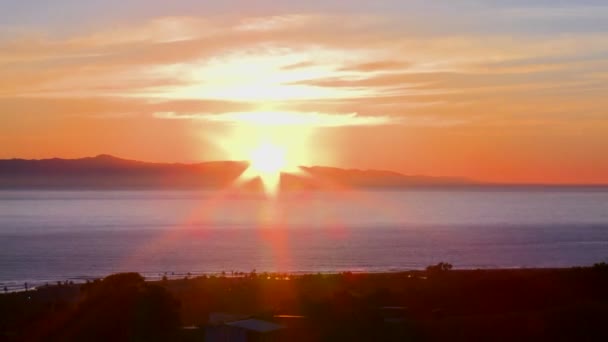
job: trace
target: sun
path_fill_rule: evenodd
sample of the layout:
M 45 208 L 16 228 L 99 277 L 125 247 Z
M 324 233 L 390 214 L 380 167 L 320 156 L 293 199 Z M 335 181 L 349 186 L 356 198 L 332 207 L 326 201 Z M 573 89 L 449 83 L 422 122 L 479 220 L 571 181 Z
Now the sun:
M 271 197 L 279 193 L 281 174 L 291 174 L 300 175 L 304 174 L 302 166 L 310 165 L 313 157 L 317 159 L 322 158 L 326 152 L 321 149 L 312 149 L 313 135 L 315 131 L 315 118 L 305 114 L 301 115 L 289 112 L 262 111 L 258 112 L 234 113 L 227 115 L 232 125 L 227 126 L 225 131 L 211 139 L 221 150 L 225 152 L 230 160 L 248 162 L 248 167 L 235 181 L 234 185 L 239 186 L 255 179 L 261 180 L 265 193 Z
M 265 190 L 268 195 L 273 196 L 277 194 L 280 184 L 281 173 L 289 171 L 286 150 L 279 145 L 267 142 L 263 142 L 251 150 L 249 157 L 249 167 L 244 175 L 247 178 L 260 178 L 263 184 Z
M 269 143 L 262 143 L 254 149 L 251 152 L 249 159 L 251 169 L 263 177 L 279 174 L 282 171 L 284 171 L 287 165 L 286 156 L 286 151 L 279 146 Z

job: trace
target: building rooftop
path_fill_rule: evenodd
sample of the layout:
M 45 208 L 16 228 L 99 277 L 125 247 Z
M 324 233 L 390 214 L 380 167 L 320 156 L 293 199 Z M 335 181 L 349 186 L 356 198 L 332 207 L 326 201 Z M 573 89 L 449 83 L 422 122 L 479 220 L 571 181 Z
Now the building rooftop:
M 226 325 L 263 333 L 284 329 L 285 327 L 281 325 L 271 322 L 255 319 L 248 319 L 227 323 Z
M 237 321 L 244 320 L 250 317 L 250 315 L 239 314 L 235 314 L 222 312 L 214 312 L 209 314 L 209 317 L 208 324 L 220 324 L 232 322 Z

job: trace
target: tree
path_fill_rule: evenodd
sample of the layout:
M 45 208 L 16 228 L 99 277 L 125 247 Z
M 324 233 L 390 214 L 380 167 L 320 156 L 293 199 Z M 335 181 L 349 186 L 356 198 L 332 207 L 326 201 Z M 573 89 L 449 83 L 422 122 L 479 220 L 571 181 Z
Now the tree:
M 426 271 L 429 272 L 433 273 L 442 272 L 446 272 L 452 269 L 453 267 L 453 265 L 448 263 L 442 262 L 439 263 L 435 265 L 433 265 L 427 266 Z
M 600 263 L 596 263 L 593 265 L 593 269 L 599 271 L 608 271 L 608 263 L 604 262 L 598 262 Z
M 149 341 L 170 340 L 180 324 L 179 313 L 179 304 L 164 287 L 145 282 L 143 277 L 136 273 L 124 273 L 109 276 L 97 283 L 92 283 L 83 286 L 83 298 L 63 328 L 59 339 L 66 340 L 109 341 Z

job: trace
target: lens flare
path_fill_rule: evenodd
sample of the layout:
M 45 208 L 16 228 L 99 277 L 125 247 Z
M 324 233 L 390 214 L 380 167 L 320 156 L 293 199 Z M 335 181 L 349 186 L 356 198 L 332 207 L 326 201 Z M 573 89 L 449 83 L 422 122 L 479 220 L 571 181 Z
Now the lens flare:
M 217 136 L 211 140 L 233 160 L 246 161 L 250 165 L 236 182 L 237 185 L 245 183 L 253 179 L 261 179 L 266 195 L 275 195 L 279 190 L 282 173 L 302 174 L 301 166 L 310 165 L 314 153 L 315 160 L 321 159 L 324 151 L 312 147 L 312 136 L 316 130 L 314 125 L 309 124 L 310 116 L 306 114 L 298 115 L 291 113 L 265 112 L 251 112 L 230 118 L 235 120 L 221 136 Z
M 267 142 L 261 144 L 250 152 L 249 162 L 250 166 L 247 172 L 251 177 L 259 177 L 262 181 L 265 189 L 268 194 L 276 194 L 280 185 L 280 180 L 281 172 L 287 172 L 287 166 L 286 151 L 279 146 Z

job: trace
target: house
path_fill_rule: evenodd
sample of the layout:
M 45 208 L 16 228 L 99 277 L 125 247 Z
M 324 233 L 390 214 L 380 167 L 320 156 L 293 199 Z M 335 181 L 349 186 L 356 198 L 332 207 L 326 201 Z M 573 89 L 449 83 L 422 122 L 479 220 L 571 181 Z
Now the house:
M 280 341 L 281 333 L 285 328 L 285 326 L 275 323 L 257 319 L 245 319 L 241 320 L 235 321 L 220 324 L 207 326 L 205 333 L 205 341 L 218 342 L 271 342 Z
M 247 319 L 251 317 L 251 315 L 241 314 L 237 314 L 221 312 L 211 312 L 209 316 L 207 324 L 210 325 L 218 325 L 231 322 L 243 320 Z

